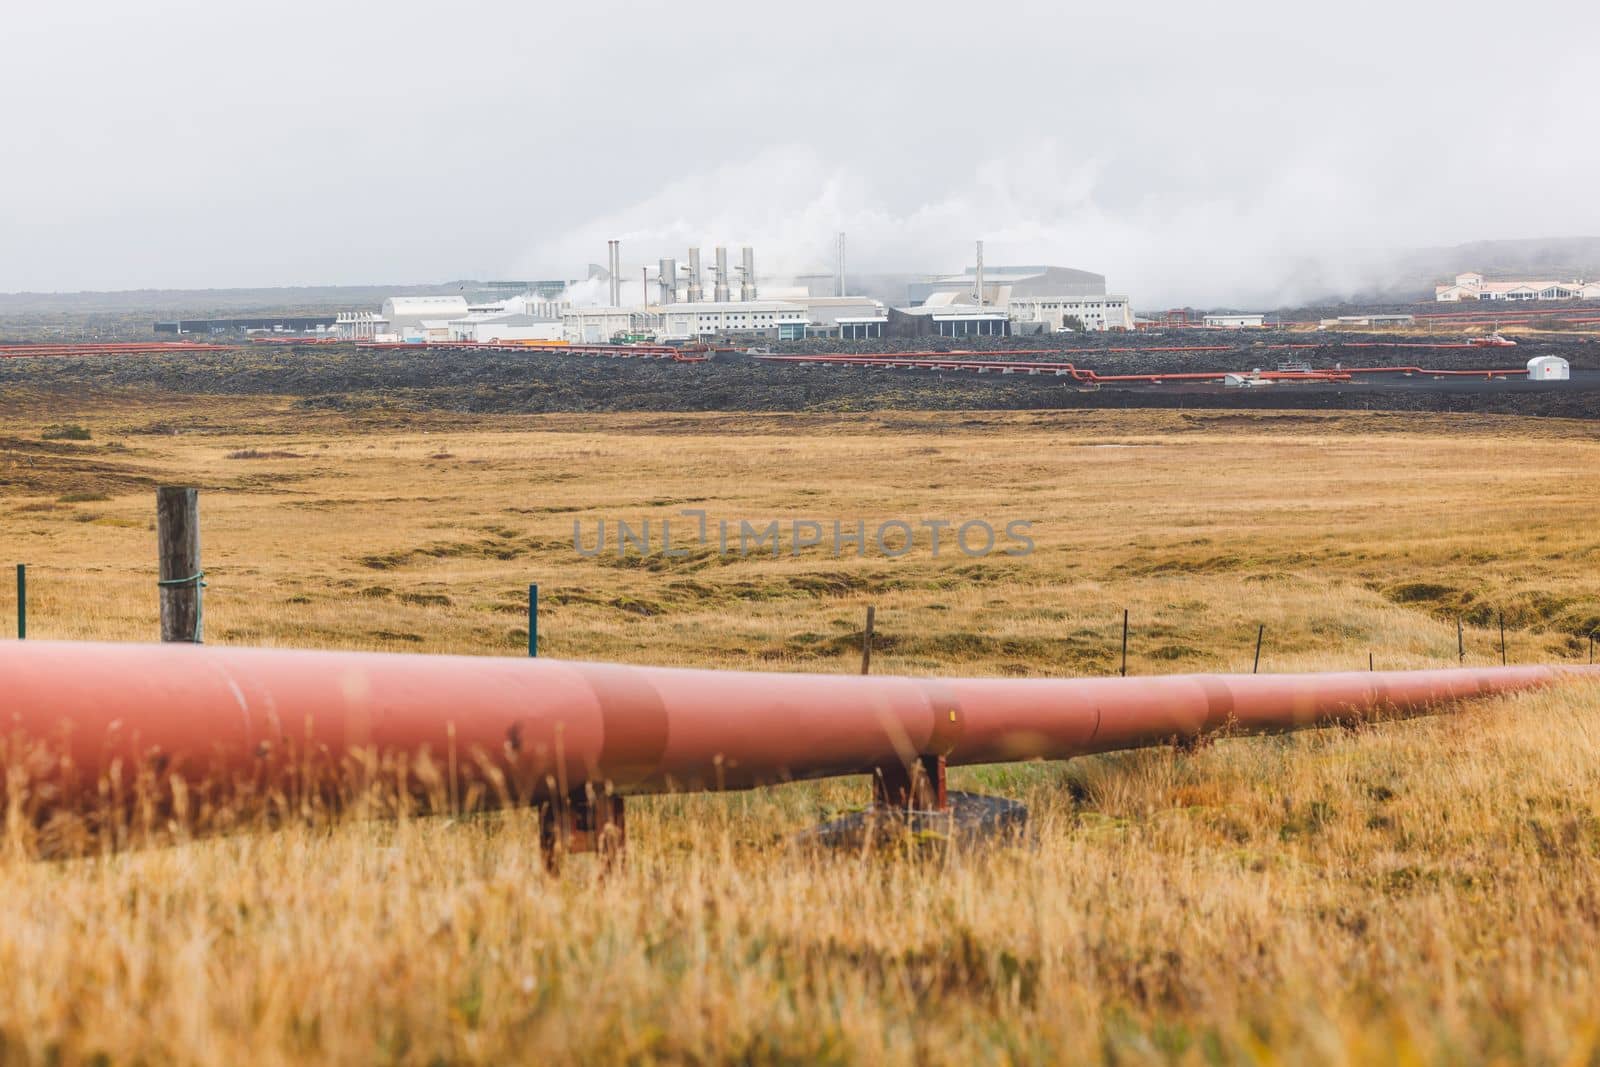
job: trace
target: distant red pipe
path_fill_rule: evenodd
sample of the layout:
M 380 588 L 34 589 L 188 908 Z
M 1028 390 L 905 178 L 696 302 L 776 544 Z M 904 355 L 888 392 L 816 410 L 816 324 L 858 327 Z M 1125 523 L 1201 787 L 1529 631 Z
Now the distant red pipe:
M 1516 692 L 1573 677 L 1600 678 L 1598 668 L 1526 667 L 1320 674 L 1022 680 L 840 676 L 652 668 L 534 659 L 246 649 L 176 645 L 29 642 L 0 642 L 0 718 L 9 744 L 25 738 L 58 745 L 60 758 L 35 767 L 35 800 L 70 807 L 104 802 L 96 786 L 114 767 L 156 761 L 161 773 L 195 781 L 227 777 L 272 786 L 271 775 L 289 773 L 274 755 L 291 750 L 322 752 L 335 759 L 366 750 L 423 757 L 475 779 L 491 767 L 528 784 L 527 798 L 604 782 L 623 793 L 726 789 L 858 773 L 942 754 L 954 765 L 1057 758 L 1185 740 L 1216 730 L 1260 733 L 1294 730 L 1386 712 L 1417 715 L 1461 698 Z
M 865 367 L 897 367 L 906 369 L 949 370 L 1065 376 L 1083 384 L 1134 383 L 1155 384 L 1184 381 L 1220 381 L 1230 374 L 1245 374 L 1257 380 L 1293 382 L 1345 382 L 1356 374 L 1419 374 L 1493 378 L 1528 374 L 1526 368 L 1451 370 L 1428 370 L 1414 366 L 1393 367 L 1333 368 L 1304 371 L 1216 371 L 1127 374 L 1104 374 L 1063 361 L 1044 362 L 997 359 L 952 359 L 937 355 L 860 356 L 828 354 L 824 355 L 772 355 L 755 357 L 758 361 L 784 363 L 813 363 Z
M 48 344 L 35 344 L 0 346 L 0 358 L 20 358 L 53 356 L 70 357 L 105 355 L 172 354 L 227 351 L 229 347 L 201 343 L 181 342 L 132 342 L 128 343 Z

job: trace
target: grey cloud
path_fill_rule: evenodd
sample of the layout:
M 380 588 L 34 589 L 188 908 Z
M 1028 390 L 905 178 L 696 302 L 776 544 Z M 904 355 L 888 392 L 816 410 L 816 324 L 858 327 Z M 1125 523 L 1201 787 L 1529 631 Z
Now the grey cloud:
M 973 237 L 987 239 L 992 260 L 1042 260 L 1102 270 L 1141 303 L 1257 303 L 1370 283 L 1383 269 L 1382 250 L 1492 238 L 1599 232 L 1600 144 L 1585 132 L 1593 99 L 1587 43 L 1600 24 L 1594 5 L 1558 2 L 1509 21 L 1503 4 L 1406 5 L 1150 4 L 1078 12 L 1063 3 L 677 4 L 377 3 L 244 5 L 88 2 L 8 11 L 6 165 L 0 169 L 0 290 L 396 282 L 510 274 L 575 275 L 620 236 L 633 264 L 676 253 L 690 241 L 761 244 L 764 269 L 826 269 L 833 231 L 850 231 L 852 262 L 863 269 L 949 269 L 966 261 Z

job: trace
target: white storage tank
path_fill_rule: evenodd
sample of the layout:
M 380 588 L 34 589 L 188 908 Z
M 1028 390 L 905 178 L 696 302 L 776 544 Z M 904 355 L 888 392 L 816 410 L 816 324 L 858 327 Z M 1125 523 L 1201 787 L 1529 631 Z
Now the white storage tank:
M 1527 366 L 1529 381 L 1563 381 L 1570 380 L 1570 363 L 1563 358 L 1554 356 L 1541 356 L 1529 360 Z

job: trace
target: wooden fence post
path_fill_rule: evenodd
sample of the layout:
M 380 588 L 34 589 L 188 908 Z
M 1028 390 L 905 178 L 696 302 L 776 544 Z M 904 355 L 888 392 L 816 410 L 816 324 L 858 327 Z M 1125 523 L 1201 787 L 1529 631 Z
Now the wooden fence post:
M 163 642 L 201 643 L 203 639 L 202 591 L 205 585 L 201 559 L 198 489 L 160 486 L 157 491 L 157 513 L 161 638 Z
M 1252 674 L 1258 673 L 1258 671 L 1264 635 L 1265 625 L 1261 624 L 1258 631 L 1258 638 L 1256 643 L 1254 661 L 1252 669 Z
M 1127 661 L 1129 626 L 1129 611 L 1125 607 L 1123 618 L 1121 653 L 1121 677 L 1127 677 Z
M 865 625 L 863 638 L 861 674 L 866 675 L 870 672 L 871 655 L 875 624 L 875 606 L 869 604 L 867 608 Z

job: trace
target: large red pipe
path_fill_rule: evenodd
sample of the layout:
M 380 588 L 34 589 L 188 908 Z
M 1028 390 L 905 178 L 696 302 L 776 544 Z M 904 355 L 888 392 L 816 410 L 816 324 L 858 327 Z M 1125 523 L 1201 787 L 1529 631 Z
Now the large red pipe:
M 75 780 L 44 791 L 64 805 L 96 803 L 93 785 L 114 768 L 157 759 L 160 771 L 192 779 L 259 779 L 276 751 L 424 755 L 469 774 L 491 766 L 526 784 L 525 797 L 608 782 L 618 793 L 708 790 L 859 773 L 942 755 L 953 765 L 1058 758 L 1183 740 L 1226 728 L 1245 734 L 1286 731 L 1382 713 L 1420 714 L 1457 699 L 1524 690 L 1572 676 L 1600 677 L 1596 668 L 1528 667 L 1276 675 L 1194 675 L 1091 679 L 936 679 L 672 669 L 530 659 L 27 641 L 0 643 L 0 720 L 11 743 L 20 737 L 51 744 Z

